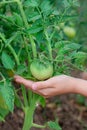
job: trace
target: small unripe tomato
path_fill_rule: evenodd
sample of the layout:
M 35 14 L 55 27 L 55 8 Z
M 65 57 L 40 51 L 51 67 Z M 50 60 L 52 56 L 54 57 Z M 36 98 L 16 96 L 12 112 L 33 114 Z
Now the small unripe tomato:
M 72 38 L 70 39 L 74 38 L 76 34 L 76 30 L 74 28 L 67 26 L 66 25 L 63 29 L 64 34 L 69 38 Z

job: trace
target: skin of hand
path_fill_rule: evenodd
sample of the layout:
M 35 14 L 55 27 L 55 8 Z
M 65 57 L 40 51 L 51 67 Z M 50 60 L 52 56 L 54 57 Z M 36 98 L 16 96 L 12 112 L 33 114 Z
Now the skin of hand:
M 58 95 L 69 93 L 77 93 L 81 94 L 85 96 L 87 96 L 87 81 L 80 79 L 72 77 L 65 75 L 61 75 L 59 76 L 55 76 L 49 79 L 48 80 L 35 82 L 30 80 L 27 80 L 20 76 L 14 76 L 14 79 L 17 83 L 22 84 L 28 89 L 32 90 L 34 92 L 46 98 L 52 97 Z

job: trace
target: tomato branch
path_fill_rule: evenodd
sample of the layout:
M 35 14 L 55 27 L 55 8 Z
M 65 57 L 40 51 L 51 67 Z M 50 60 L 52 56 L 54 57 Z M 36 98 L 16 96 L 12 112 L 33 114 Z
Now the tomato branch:
M 24 11 L 23 8 L 22 4 L 20 0 L 16 0 L 16 1 L 18 5 L 23 19 L 25 26 L 26 29 L 29 29 L 29 24 L 28 24 L 26 16 Z M 31 43 L 33 53 L 33 57 L 36 58 L 37 56 L 36 46 L 34 41 L 31 35 L 28 33 L 29 39 Z
M 51 42 L 50 38 L 49 38 L 46 30 L 44 28 L 44 34 L 45 34 L 48 46 L 49 56 L 50 60 L 54 59 L 52 57 L 52 53 Z

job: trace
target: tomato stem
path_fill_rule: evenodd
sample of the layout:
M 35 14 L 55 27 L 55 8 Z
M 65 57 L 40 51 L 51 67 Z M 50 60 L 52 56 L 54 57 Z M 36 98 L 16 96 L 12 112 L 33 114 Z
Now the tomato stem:
M 25 110 L 25 114 L 24 123 L 22 130 L 30 130 L 30 129 L 32 126 L 33 119 L 33 115 L 34 111 L 29 107 L 27 107 L 23 110 Z
M 25 114 L 24 122 L 23 129 L 21 130 L 30 130 L 32 126 L 33 122 L 33 117 L 34 111 L 36 107 L 36 101 L 33 97 L 32 104 L 30 106 L 26 107 L 23 109 Z
M 29 24 L 28 24 L 26 16 L 24 11 L 23 8 L 22 4 L 20 0 L 16 0 L 18 5 L 23 19 L 25 26 L 26 29 L 29 29 Z M 37 56 L 36 45 L 31 35 L 28 33 L 29 39 L 31 43 L 33 53 L 33 57 L 36 58 Z
M 49 56 L 50 60 L 54 59 L 52 57 L 52 49 L 51 44 L 51 40 L 48 35 L 46 30 L 44 30 L 44 31 L 46 38 L 48 46 Z
M 22 85 L 21 86 L 23 96 L 25 108 L 26 107 L 28 106 L 28 101 L 26 91 L 25 87 Z

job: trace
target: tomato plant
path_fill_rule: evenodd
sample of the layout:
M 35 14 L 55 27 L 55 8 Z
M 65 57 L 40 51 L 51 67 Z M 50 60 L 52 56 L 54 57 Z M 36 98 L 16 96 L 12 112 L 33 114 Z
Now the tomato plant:
M 36 81 L 39 80 L 44 80 L 49 78 L 52 76 L 62 74 L 69 74 L 70 72 L 71 66 L 82 70 L 85 69 L 85 63 L 86 56 L 87 54 L 78 50 L 82 47 L 81 46 L 78 42 L 77 44 L 74 38 L 75 34 L 76 35 L 74 30 L 72 29 L 69 30 L 69 34 L 67 33 L 66 35 L 73 38 L 72 40 L 65 37 L 63 30 L 64 26 L 66 26 L 69 22 L 70 21 L 75 20 L 77 16 L 76 12 L 72 11 L 74 6 L 74 8 L 75 8 L 79 6 L 79 4 L 78 0 L 64 0 L 60 2 L 51 0 L 2 0 L 0 3 L 0 91 L 3 98 L 3 101 L 6 105 L 8 111 L 12 112 L 14 108 L 14 104 L 15 105 L 19 106 L 23 110 L 25 114 L 23 127 L 22 130 L 30 130 L 32 127 L 43 128 L 47 127 L 47 125 L 38 125 L 34 123 L 33 122 L 33 116 L 36 106 L 37 101 L 43 105 L 43 100 L 44 101 L 43 97 L 31 92 L 31 90 L 26 90 L 22 84 L 20 89 L 23 96 L 23 102 L 21 99 L 19 95 L 18 96 L 18 91 L 12 83 L 13 77 L 14 74 L 18 74 L 24 77 L 25 78 L 32 79 Z M 53 129 L 57 129 L 55 130 L 61 129 L 57 123 L 53 123 L 51 122 L 47 124 Z M 0 113 L 0 117 L 2 117 L 1 112 Z M 55 3 L 58 2 L 57 4 Z M 0 109 L 1 111 L 1 106 Z

